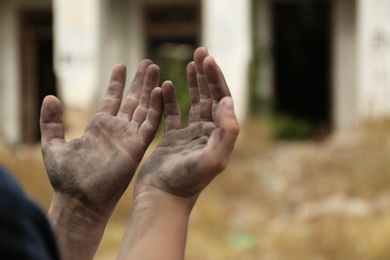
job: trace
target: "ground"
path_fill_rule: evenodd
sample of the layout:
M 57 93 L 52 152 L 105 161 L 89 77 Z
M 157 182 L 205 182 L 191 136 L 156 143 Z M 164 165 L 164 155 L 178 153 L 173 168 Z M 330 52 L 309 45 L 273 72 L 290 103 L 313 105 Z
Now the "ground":
M 368 123 L 350 131 L 332 135 L 322 140 L 286 142 L 272 140 L 267 122 L 251 120 L 242 124 L 242 130 L 229 166 L 202 194 L 191 216 L 186 254 L 186 259 L 225 259 L 304 259 L 390 259 L 390 165 L 390 123 L 386 121 Z M 46 177 L 38 145 L 9 148 L 0 147 L 0 162 L 13 171 L 28 193 L 46 210 L 49 206 L 52 192 Z M 114 259 L 129 215 L 132 197 L 130 187 L 121 200 L 108 225 L 96 259 Z

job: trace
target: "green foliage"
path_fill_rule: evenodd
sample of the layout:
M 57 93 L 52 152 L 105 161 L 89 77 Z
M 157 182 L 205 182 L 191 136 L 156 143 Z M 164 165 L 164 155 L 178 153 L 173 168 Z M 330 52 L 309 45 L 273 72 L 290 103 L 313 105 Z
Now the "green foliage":
M 188 86 L 186 78 L 186 67 L 188 63 L 187 60 L 171 58 L 167 58 L 163 59 L 159 59 L 155 61 L 160 67 L 160 84 L 166 80 L 170 80 L 173 82 L 177 94 L 182 115 L 185 120 L 188 118 L 188 114 L 190 107 L 190 103 Z
M 272 127 L 273 129 L 273 138 L 280 140 L 301 140 L 308 139 L 312 137 L 314 133 L 314 128 L 312 124 L 308 121 L 303 119 L 294 117 L 289 115 L 276 115 L 273 121 Z

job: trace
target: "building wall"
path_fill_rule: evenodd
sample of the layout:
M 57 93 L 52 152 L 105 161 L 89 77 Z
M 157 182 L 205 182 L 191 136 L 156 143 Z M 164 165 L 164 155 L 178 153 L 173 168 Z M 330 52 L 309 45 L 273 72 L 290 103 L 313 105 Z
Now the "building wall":
M 357 38 L 356 33 L 356 0 L 339 0 L 337 1 L 333 1 L 332 38 L 333 53 L 332 58 L 332 98 L 333 102 L 332 107 L 332 114 L 334 129 L 339 130 L 345 130 L 355 125 L 357 120 L 356 115 L 357 106 L 356 101 L 357 95 L 356 84 L 356 56 L 357 52 L 356 47 L 356 42 Z
M 244 119 L 247 113 L 248 85 L 248 68 L 251 55 L 251 21 L 252 23 L 251 1 L 247 0 L 202 0 L 203 45 L 207 47 L 211 55 L 215 57 L 217 62 L 219 63 L 224 73 L 226 79 L 230 87 L 231 93 L 235 102 L 235 111 L 240 121 Z
M 103 96 L 106 90 L 113 67 L 118 63 L 124 63 L 127 67 L 127 78 L 126 89 L 129 86 L 141 60 L 147 58 L 143 19 L 143 6 L 150 4 L 163 4 L 174 3 L 183 4 L 178 0 L 167 0 L 163 1 L 153 0 L 107 0 L 103 1 L 85 0 L 54 0 L 55 34 L 55 49 L 56 72 L 62 100 L 67 107 L 67 111 L 65 120 L 68 128 L 68 139 L 79 135 L 85 126 L 87 120 L 92 114 L 98 102 Z M 74 14 L 77 10 L 81 16 L 84 12 L 85 26 L 79 28 L 80 23 L 74 24 Z M 77 64 L 70 64 L 69 60 L 81 62 Z M 200 0 L 192 0 L 185 3 L 198 2 Z M 68 60 L 62 57 L 75 57 Z M 91 11 L 95 15 L 86 15 Z M 76 126 L 73 122 L 79 122 Z
M 24 93 L 20 93 L 20 87 L 21 81 L 20 79 L 21 71 L 19 41 L 19 14 L 21 10 L 34 9 L 50 8 L 51 4 L 51 0 L 37 0 L 33 1 L 25 0 L 3 0 L 0 4 L 0 56 L 1 60 L 0 67 L 0 119 L 2 123 L 0 123 L 0 138 L 3 137 L 8 143 L 15 143 L 19 141 L 21 137 L 21 131 L 20 112 L 20 96 Z
M 76 122 L 83 127 L 87 117 L 105 92 L 112 68 L 116 63 L 123 62 L 128 66 L 128 86 L 141 60 L 146 57 L 145 41 L 143 33 L 142 8 L 145 4 L 183 3 L 178 0 L 167 0 L 163 1 L 153 0 L 142 1 L 138 0 L 131 1 L 125 0 L 100 1 L 84 0 L 41 0 L 32 2 L 27 0 L 10 1 L 1 2 L 0 29 L 2 49 L 1 54 L 5 61 L 0 69 L 0 76 L 4 86 L 13 86 L 1 89 L 4 99 L 1 116 L 2 126 L 2 131 L 7 142 L 16 143 L 21 139 L 21 125 L 19 121 L 20 92 L 18 87 L 20 83 L 18 75 L 20 75 L 19 63 L 17 10 L 24 7 L 29 8 L 53 7 L 54 27 L 55 56 L 54 60 L 59 96 L 67 110 L 65 119 L 68 129 Z M 192 0 L 187 2 L 196 2 L 201 3 L 202 11 L 202 26 L 201 45 L 206 46 L 222 68 L 235 100 L 237 113 L 240 118 L 244 118 L 246 111 L 247 74 L 250 56 L 250 1 L 227 1 L 216 0 L 210 1 Z M 80 117 L 83 111 L 87 111 L 85 115 Z
M 390 23 L 390 0 L 358 0 L 358 6 L 358 72 L 357 83 L 358 81 L 357 104 L 357 110 L 359 119 L 372 119 L 390 116 Z
M 81 0 L 8 0 L 0 2 L 0 57 L 2 61 L 0 65 L 0 134 L 10 143 L 17 143 L 21 136 L 20 111 L 20 63 L 18 11 L 24 8 L 51 8 L 52 2 L 58 7 L 54 9 L 56 50 L 56 71 L 59 81 L 60 95 L 67 107 L 93 107 L 105 92 L 112 68 L 117 63 L 122 62 L 128 66 L 128 86 L 141 60 L 146 57 L 145 38 L 143 32 L 142 7 L 146 4 L 182 3 L 178 0 L 132 0 L 109 0 L 103 1 Z M 390 116 L 390 0 L 339 0 L 333 2 L 332 35 L 332 91 L 333 97 L 332 112 L 335 129 L 346 129 L 363 119 Z M 231 0 L 190 0 L 201 4 L 202 24 L 201 44 L 209 49 L 210 54 L 216 58 L 224 73 L 235 101 L 236 111 L 240 119 L 244 119 L 247 113 L 248 87 L 248 68 L 252 53 L 252 21 L 257 29 L 259 46 L 263 49 L 261 65 L 259 69 L 260 78 L 259 89 L 263 97 L 272 101 L 273 76 L 271 8 L 272 0 L 239 1 Z M 83 44 L 75 33 L 73 39 L 69 38 L 70 31 L 60 24 L 66 20 L 65 27 L 73 23 L 63 16 L 64 8 L 59 8 L 60 4 L 68 5 L 72 2 L 84 6 L 84 12 L 94 10 L 94 15 L 82 15 L 83 19 L 87 19 L 85 30 L 89 33 Z M 90 61 L 88 65 L 69 70 L 57 62 L 64 61 L 64 49 L 69 51 L 76 57 L 89 56 L 83 61 Z M 83 73 L 88 76 L 77 82 Z M 72 48 L 68 49 L 69 43 L 74 44 Z
M 86 0 L 81 1 L 74 0 L 79 6 L 90 6 L 98 12 L 99 19 L 91 17 L 95 22 L 88 25 L 87 32 L 92 30 L 96 33 L 89 38 L 99 43 L 94 52 L 100 58 L 89 65 L 98 71 L 95 82 L 89 81 L 85 84 L 88 89 L 86 93 L 80 93 L 74 96 L 78 91 L 71 86 L 72 82 L 65 82 L 70 78 L 75 78 L 68 75 L 60 78 L 60 85 L 64 93 L 69 92 L 69 97 L 64 96 L 65 101 L 69 106 L 82 108 L 86 105 L 93 105 L 104 95 L 112 69 L 116 63 L 123 63 L 127 65 L 128 85 L 131 81 L 139 64 L 142 59 L 146 58 L 146 51 L 145 40 L 143 32 L 143 20 L 142 13 L 144 5 L 151 4 L 182 3 L 181 1 L 175 0 L 167 0 L 163 1 L 151 0 L 146 1 L 136 0 L 132 1 L 126 0 L 99 1 L 98 4 L 94 1 Z M 66 32 L 64 28 L 56 27 L 56 34 L 59 34 L 56 44 L 57 46 L 56 56 L 60 55 L 58 47 L 63 43 L 68 46 L 66 42 L 72 41 L 72 37 L 69 36 L 70 32 Z M 72 15 L 65 15 L 61 18 L 58 18 L 63 12 L 63 8 L 58 7 L 57 14 L 57 27 L 61 19 L 69 24 Z M 87 66 L 72 71 L 73 75 L 81 75 L 83 70 L 87 75 L 91 72 L 86 72 Z M 58 3 L 65 6 L 74 4 L 67 0 L 54 0 Z M 60 75 L 64 73 L 65 67 L 57 67 L 57 74 Z M 93 99 L 86 100 L 81 96 L 93 96 Z M 78 57 L 86 54 L 84 52 L 76 54 Z M 196 1 L 186 1 L 186 3 L 194 2 Z M 75 41 L 77 44 L 77 36 Z
M 97 15 L 93 17 L 88 17 L 91 21 L 84 30 L 87 32 L 95 32 L 88 36 L 87 43 L 93 42 L 97 43 L 88 55 L 96 58 L 91 62 L 75 69 L 70 63 L 70 71 L 66 72 L 67 68 L 63 67 L 57 66 L 57 75 L 64 74 L 59 79 L 62 92 L 68 94 L 63 96 L 64 100 L 68 106 L 81 111 L 87 107 L 95 107 L 97 102 L 102 98 L 106 90 L 113 67 L 118 63 L 123 63 L 127 65 L 128 86 L 138 66 L 138 64 L 145 56 L 145 52 L 144 43 L 142 35 L 142 22 L 140 8 L 140 1 L 117 0 L 107 1 L 91 1 L 87 0 L 77 1 L 76 5 L 83 6 L 87 10 L 94 9 Z M 59 20 L 63 20 L 64 27 L 69 27 L 69 19 L 72 19 L 72 11 L 64 16 L 58 17 L 64 12 L 60 5 L 69 6 L 75 5 L 67 0 L 54 0 L 59 4 L 56 17 L 58 26 Z M 72 40 L 72 30 L 79 30 L 77 26 L 69 32 L 64 31 L 67 28 L 55 28 L 56 34 L 59 35 L 63 34 L 63 37 L 59 36 L 56 43 L 57 48 L 62 44 L 68 46 L 69 37 Z M 80 44 L 77 35 L 74 38 L 75 48 L 63 50 L 78 57 L 88 54 L 84 51 L 80 53 L 77 47 Z M 78 78 L 82 75 L 94 75 L 84 82 L 74 85 L 74 81 L 67 81 L 70 79 Z M 56 57 L 62 54 L 57 50 Z M 84 91 L 79 91 L 82 87 Z
M 102 17 L 103 21 L 102 25 L 103 27 L 101 42 L 101 53 L 102 57 L 100 85 L 99 84 L 98 99 L 100 100 L 104 94 L 112 69 L 117 63 L 124 63 L 127 67 L 127 87 L 128 87 L 136 71 L 139 62 L 144 58 L 145 54 L 144 40 L 142 36 L 142 24 L 140 8 L 140 1 L 114 0 L 116 1 L 106 1 L 104 4 Z
M 101 41 L 100 43 L 102 21 L 101 20 L 101 14 L 102 10 L 101 1 L 87 0 L 54 0 L 53 2 L 55 58 L 55 70 L 60 96 L 69 108 L 85 110 L 93 104 L 96 88 L 99 83 L 100 67 L 101 58 L 100 53 Z

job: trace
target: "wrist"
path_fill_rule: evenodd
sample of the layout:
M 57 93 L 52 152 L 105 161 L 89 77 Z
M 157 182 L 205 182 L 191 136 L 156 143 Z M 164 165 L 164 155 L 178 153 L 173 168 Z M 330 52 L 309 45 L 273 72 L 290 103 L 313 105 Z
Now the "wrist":
M 136 188 L 134 194 L 134 206 L 140 205 L 147 204 L 158 206 L 156 205 L 170 205 L 174 207 L 178 207 L 181 211 L 186 212 L 190 214 L 197 200 L 198 195 L 194 196 L 186 197 L 174 194 L 157 188 L 150 185 L 142 185 L 141 188 Z
M 76 255 L 80 256 L 80 259 L 92 259 L 100 242 L 104 232 L 109 216 L 103 216 L 94 212 L 81 203 L 79 200 L 60 194 L 54 193 L 53 199 L 47 214 L 60 248 L 62 259 L 71 259 Z
M 55 220 L 59 217 L 61 217 L 61 222 L 68 221 L 75 222 L 75 225 L 80 224 L 87 227 L 98 224 L 106 222 L 109 218 L 109 214 L 98 213 L 90 209 L 77 199 L 72 197 L 55 192 L 48 212 L 48 218 Z
M 119 254 L 118 259 L 184 259 L 184 255 L 188 224 L 190 214 L 194 205 L 194 201 L 167 193 L 157 189 L 151 189 L 147 188 L 135 196 L 132 213 L 125 234 Z

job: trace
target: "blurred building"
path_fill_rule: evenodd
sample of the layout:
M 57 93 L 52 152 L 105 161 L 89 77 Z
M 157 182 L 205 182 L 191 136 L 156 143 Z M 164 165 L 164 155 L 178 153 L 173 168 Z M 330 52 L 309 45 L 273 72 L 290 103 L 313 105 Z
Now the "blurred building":
M 39 138 L 38 118 L 41 99 L 48 94 L 54 94 L 60 97 L 67 109 L 70 125 L 79 123 L 71 114 L 76 115 L 93 107 L 104 93 L 113 66 L 120 61 L 128 66 L 129 82 L 142 58 L 150 58 L 156 61 L 168 58 L 189 61 L 196 46 L 206 46 L 221 66 L 232 91 L 240 120 L 248 115 L 248 104 L 251 97 L 257 97 L 260 103 L 269 104 L 273 111 L 287 112 L 299 117 L 309 118 L 315 123 L 327 125 L 335 130 L 347 129 L 362 119 L 389 116 L 390 109 L 390 0 L 185 0 L 1 0 L 0 5 L 0 137 L 10 143 L 25 142 L 36 142 Z

